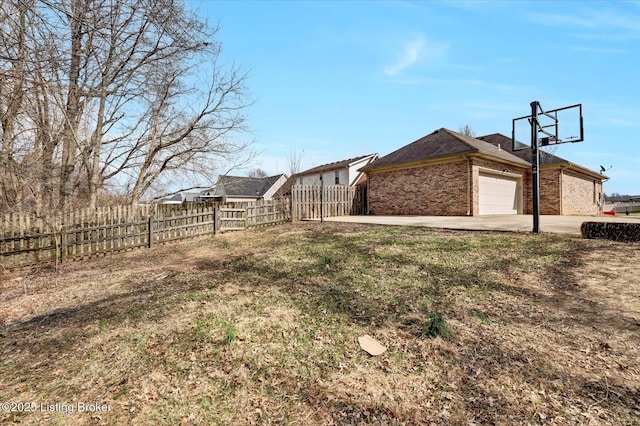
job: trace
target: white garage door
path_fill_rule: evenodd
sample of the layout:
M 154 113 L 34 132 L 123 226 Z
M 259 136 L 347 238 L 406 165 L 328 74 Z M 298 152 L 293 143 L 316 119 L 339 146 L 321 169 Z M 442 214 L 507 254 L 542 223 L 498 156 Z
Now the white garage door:
M 517 179 L 486 173 L 479 173 L 479 215 L 502 214 L 518 214 L 518 183 Z

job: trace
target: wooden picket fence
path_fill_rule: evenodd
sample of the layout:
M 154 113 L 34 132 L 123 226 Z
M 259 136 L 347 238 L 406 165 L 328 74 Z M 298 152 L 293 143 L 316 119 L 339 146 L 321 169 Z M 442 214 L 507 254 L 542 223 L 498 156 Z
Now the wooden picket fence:
M 290 202 L 286 199 L 253 203 L 233 203 L 221 205 L 188 204 L 168 205 L 118 206 L 91 210 L 86 209 L 63 213 L 8 214 L 0 216 L 0 269 L 7 269 L 44 263 L 61 262 L 74 259 L 85 258 L 144 247 L 151 247 L 156 244 L 220 232 L 277 224 L 290 220 Z
M 250 227 L 255 227 L 272 225 L 282 223 L 291 219 L 290 212 L 290 199 L 276 199 L 268 201 L 244 202 L 240 202 L 228 203 L 219 207 L 219 232 L 241 230 Z
M 322 218 L 362 214 L 366 214 L 366 197 L 365 188 L 361 186 L 352 187 L 343 185 L 329 185 L 325 186 L 311 185 L 293 185 L 291 192 L 291 214 L 292 220 L 318 219 Z

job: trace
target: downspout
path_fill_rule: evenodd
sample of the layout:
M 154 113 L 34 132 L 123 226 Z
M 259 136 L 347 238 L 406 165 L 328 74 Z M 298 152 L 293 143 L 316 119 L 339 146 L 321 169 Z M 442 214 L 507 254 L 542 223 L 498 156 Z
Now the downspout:
M 464 155 L 464 157 L 467 161 L 467 191 L 466 198 L 467 210 L 466 215 L 469 216 L 471 215 L 471 204 L 470 206 L 471 200 L 471 163 L 470 158 L 466 155 Z
M 600 176 L 601 174 L 600 187 L 599 208 L 599 213 L 600 215 L 604 214 L 604 208 L 606 200 L 605 198 L 604 187 L 604 183 L 608 181 L 610 179 L 607 177 L 605 178 L 601 171 Z
M 559 214 L 564 216 L 564 201 L 565 203 L 564 197 L 564 193 L 563 189 L 564 179 L 563 180 L 564 174 L 564 169 L 560 167 L 559 184 L 559 188 L 560 210 Z

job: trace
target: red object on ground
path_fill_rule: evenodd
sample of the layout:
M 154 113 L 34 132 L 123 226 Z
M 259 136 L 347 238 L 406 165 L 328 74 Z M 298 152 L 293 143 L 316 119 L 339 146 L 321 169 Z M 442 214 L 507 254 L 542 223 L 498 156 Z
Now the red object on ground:
M 607 211 L 603 212 L 604 214 L 605 215 L 615 216 L 616 214 L 616 212 L 614 211 Z

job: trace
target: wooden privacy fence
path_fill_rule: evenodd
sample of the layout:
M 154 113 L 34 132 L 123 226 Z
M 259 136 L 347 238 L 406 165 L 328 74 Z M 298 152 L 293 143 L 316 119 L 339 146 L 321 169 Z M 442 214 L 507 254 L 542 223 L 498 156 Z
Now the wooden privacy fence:
M 323 217 L 332 217 L 363 214 L 366 214 L 366 197 L 365 188 L 361 186 L 352 187 L 343 185 L 328 185 L 324 186 L 314 185 L 293 185 L 291 192 L 291 214 L 292 220 L 317 219 Z
M 275 199 L 268 201 L 244 202 L 230 203 L 223 205 L 219 208 L 219 221 L 217 230 L 222 232 L 240 230 L 250 227 L 265 226 L 281 223 L 290 220 L 290 199 Z
M 192 204 L 143 206 L 121 206 L 92 210 L 80 210 L 66 213 L 21 215 L 5 215 L 0 218 L 0 268 L 10 268 L 89 257 L 143 247 L 151 247 L 155 244 L 219 232 L 280 223 L 290 220 L 289 200 L 239 204 L 212 205 Z

